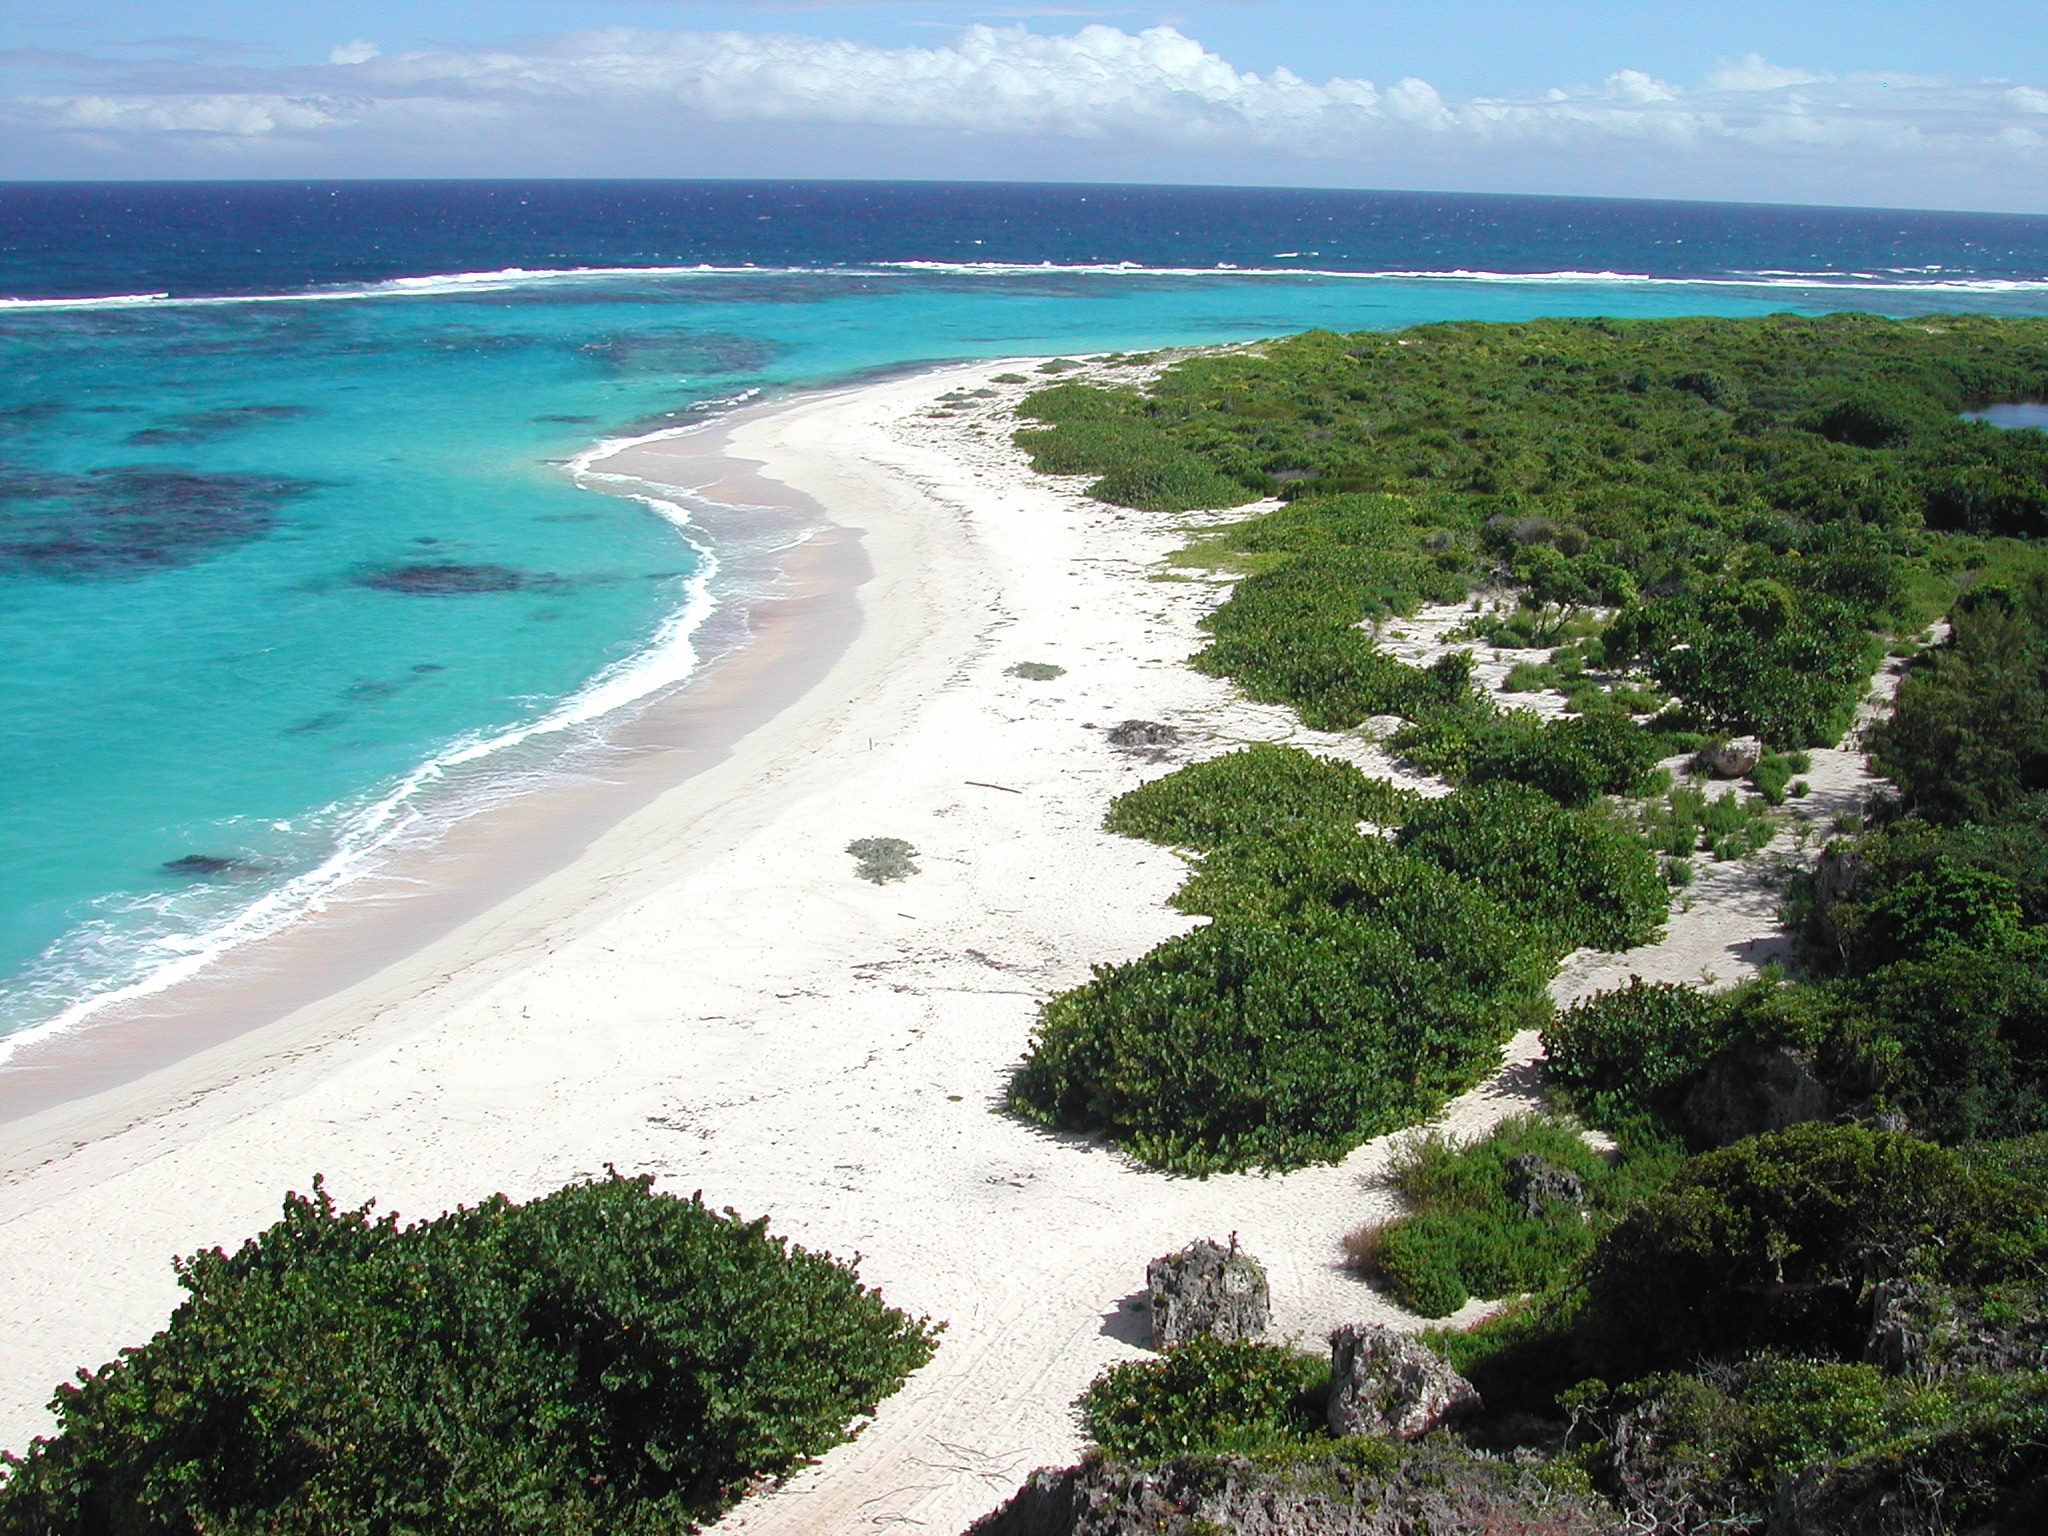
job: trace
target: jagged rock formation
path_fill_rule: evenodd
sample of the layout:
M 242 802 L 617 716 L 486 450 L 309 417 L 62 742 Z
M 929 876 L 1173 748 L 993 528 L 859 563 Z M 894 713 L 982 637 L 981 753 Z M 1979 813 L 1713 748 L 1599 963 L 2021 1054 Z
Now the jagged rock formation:
M 1327 1411 L 1329 1428 L 1336 1435 L 1378 1435 L 1408 1441 L 1481 1408 L 1480 1394 L 1440 1356 L 1410 1337 L 1390 1329 L 1352 1325 L 1332 1333 L 1331 1385 Z
M 1829 1118 L 1836 1108 L 1832 1091 L 1816 1076 L 1805 1056 L 1790 1046 L 1746 1043 L 1732 1046 L 1715 1057 L 1688 1092 L 1679 1111 L 1679 1124 L 1689 1147 L 1698 1152 L 1724 1146 L 1750 1136 L 1780 1131 L 1795 1124 Z
M 1560 1205 L 1576 1208 L 1583 1206 L 1585 1197 L 1584 1181 L 1575 1173 L 1533 1153 L 1522 1153 L 1510 1160 L 1505 1191 L 1510 1201 L 1516 1204 L 1531 1218 L 1541 1217 L 1548 1208 Z
M 1612 1536 L 1621 1528 L 1591 1499 L 1546 1486 L 1529 1467 L 1472 1453 L 1452 1444 L 1434 1442 L 1423 1446 L 1356 1448 L 1273 1467 L 1238 1458 L 1184 1458 L 1149 1469 L 1098 1462 L 1035 1472 L 1013 1498 L 970 1528 L 970 1536 L 1276 1536 Z
M 1209 1240 L 1199 1240 L 1177 1253 L 1154 1259 L 1147 1267 L 1153 1347 L 1165 1350 L 1200 1335 L 1228 1341 L 1259 1337 L 1266 1329 L 1270 1316 L 1270 1292 L 1264 1268 L 1255 1259 L 1237 1249 L 1234 1235 L 1228 1248 Z

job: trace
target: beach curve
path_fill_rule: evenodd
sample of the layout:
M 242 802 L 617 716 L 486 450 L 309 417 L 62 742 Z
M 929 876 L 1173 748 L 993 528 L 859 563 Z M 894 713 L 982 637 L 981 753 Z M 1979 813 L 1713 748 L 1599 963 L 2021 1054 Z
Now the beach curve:
M 1133 716 L 1173 723 L 1197 756 L 1252 738 L 1358 753 L 1360 742 L 1320 736 L 1181 664 L 1219 588 L 1207 580 L 1157 580 L 1188 519 L 1108 509 L 1024 468 L 1004 412 L 1021 391 L 984 363 L 807 398 L 751 415 L 729 449 L 855 530 L 868 563 L 859 627 L 816 684 L 685 783 L 670 788 L 530 889 L 295 1019 L 241 1038 L 180 1092 L 105 1105 L 71 1130 L 66 1154 L 11 1162 L 0 1188 L 0 1263 L 14 1303 L 0 1355 L 0 1443 L 17 1448 L 47 1425 L 40 1406 L 58 1379 L 149 1335 L 176 1300 L 168 1256 L 242 1238 L 270 1221 L 281 1193 L 323 1171 L 336 1195 L 423 1216 L 500 1191 L 522 1199 L 611 1164 L 755 1216 L 803 1244 L 853 1256 L 892 1302 L 947 1323 L 939 1354 L 855 1441 L 721 1523 L 730 1532 L 832 1532 L 907 1521 L 954 1531 L 1001 1500 L 1033 1466 L 1070 1459 L 1080 1446 L 1071 1400 L 1103 1366 L 1137 1353 L 1144 1260 L 1196 1237 L 1236 1233 L 1273 1275 L 1277 1332 L 1309 1339 L 1334 1324 L 1396 1315 L 1341 1267 L 1341 1234 L 1388 1205 L 1385 1139 L 1336 1164 L 1278 1177 L 1162 1178 L 1095 1144 L 1039 1132 L 995 1111 L 1040 999 L 1189 925 L 1164 904 L 1185 869 L 1171 853 L 1100 830 L 1107 799 L 1164 767 L 1109 745 L 1106 727 Z M 1534 1102 L 1534 1036 L 1518 1037 L 1502 1075 L 1452 1105 L 1446 1123 L 1471 1130 Z M 879 887 L 855 879 L 847 842 L 899 836 L 916 847 L 917 875 Z M 989 405 L 955 410 L 940 398 L 964 384 L 998 391 Z M 1010 676 L 1021 660 L 1066 668 L 1050 681 Z

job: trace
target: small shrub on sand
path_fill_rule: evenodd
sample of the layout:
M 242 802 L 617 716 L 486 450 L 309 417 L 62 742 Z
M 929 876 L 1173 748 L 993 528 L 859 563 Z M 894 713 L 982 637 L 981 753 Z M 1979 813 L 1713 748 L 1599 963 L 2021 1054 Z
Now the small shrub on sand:
M 1064 675 L 1066 669 L 1055 664 L 1028 661 L 1016 663 L 1007 669 L 1006 675 L 1029 681 L 1049 681 Z
M 1028 1055 L 1013 1079 L 1010 1102 L 1019 1113 L 1050 1126 L 1106 1132 L 1136 1158 L 1171 1171 L 1199 1174 L 1258 1166 L 1281 1169 L 1338 1158 L 1368 1138 L 1422 1120 L 1492 1067 L 1501 1043 L 1542 1009 L 1542 968 L 1475 905 L 1473 925 L 1445 923 L 1424 934 L 1408 935 L 1380 922 L 1331 914 L 1290 923 L 1228 917 L 1170 941 L 1125 966 L 1098 967 L 1093 981 L 1046 1003 Z
M 1386 781 L 1370 778 L 1355 766 L 1288 747 L 1258 744 L 1178 770 L 1122 795 L 1112 803 L 1105 825 L 1110 831 L 1171 846 L 1208 850 L 1241 837 L 1268 835 L 1286 826 L 1311 824 L 1350 828 L 1361 822 L 1399 825 L 1418 798 Z
M 1283 1449 L 1324 1438 L 1323 1407 L 1329 1384 L 1328 1360 L 1277 1345 L 1247 1340 L 1224 1342 L 1204 1337 L 1192 1340 L 1155 1359 L 1130 1361 L 1111 1367 L 1093 1382 L 1081 1400 L 1083 1425 L 1090 1438 L 1109 1458 L 1149 1463 L 1187 1454 L 1242 1454 Z
M 845 851 L 856 859 L 856 876 L 880 885 L 918 873 L 918 867 L 913 861 L 916 855 L 916 849 L 905 840 L 891 837 L 858 839 L 848 844 Z
M 1 1457 L 0 1529 L 43 1536 L 95 1536 L 108 1532 L 685 1532 L 714 1519 L 759 1479 L 780 1476 L 831 1447 L 933 1353 L 933 1328 L 886 1306 L 847 1266 L 766 1235 L 764 1225 L 653 1191 L 650 1180 L 609 1176 L 520 1205 L 501 1197 L 413 1226 L 336 1208 L 316 1182 L 313 1198 L 287 1197 L 282 1220 L 232 1254 L 215 1249 L 178 1263 L 185 1298 L 162 1333 L 57 1393 L 58 1430 L 19 1459 Z

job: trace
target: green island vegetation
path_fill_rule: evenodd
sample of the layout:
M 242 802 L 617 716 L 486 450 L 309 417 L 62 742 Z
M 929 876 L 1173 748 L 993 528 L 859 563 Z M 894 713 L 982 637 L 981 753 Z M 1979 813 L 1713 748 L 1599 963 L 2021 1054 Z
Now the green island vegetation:
M 611 1175 L 520 1205 L 500 1197 L 416 1225 L 336 1206 L 317 1180 L 312 1197 L 287 1196 L 282 1220 L 231 1254 L 213 1249 L 177 1264 L 186 1298 L 155 1338 L 57 1392 L 58 1430 L 20 1457 L 0 1457 L 0 1529 L 39 1536 L 219 1532 L 555 1532 L 690 1533 L 763 1481 L 784 1475 L 830 1448 L 932 1355 L 936 1328 L 889 1307 L 844 1264 L 766 1235 L 765 1225 L 652 1191 L 650 1179 Z
M 1418 1314 L 1443 1318 L 1474 1296 L 1502 1303 L 1484 1323 L 1424 1335 L 1484 1396 L 1478 1417 L 1410 1444 L 1338 1442 L 1321 1426 L 1322 1362 L 1272 1344 L 1188 1347 L 1105 1374 L 1082 1404 L 1100 1475 L 1149 1466 L 1162 1486 L 1203 1490 L 1249 1474 L 1343 1491 L 1355 1509 L 1404 1487 L 1511 1490 L 1519 1530 L 1681 1533 L 1998 1533 L 2048 1529 L 2048 433 L 1998 430 L 1961 414 L 1994 401 L 2048 399 L 2048 320 L 1826 318 L 1436 325 L 1394 335 L 1321 333 L 1176 363 L 1142 388 L 1057 383 L 1026 399 L 1020 442 L 1046 472 L 1086 475 L 1100 500 L 1163 512 L 1281 503 L 1199 528 L 1182 560 L 1237 575 L 1194 664 L 1330 733 L 1370 727 L 1453 791 L 1411 798 L 1317 755 L 1260 747 L 1175 772 L 1117 801 L 1109 827 L 1184 850 L 1193 868 L 1175 903 L 1211 923 L 1048 1003 L 1011 1103 L 1044 1123 L 1107 1134 L 1141 1159 L 1184 1172 L 1326 1159 L 1432 1109 L 1483 1073 L 1505 1031 L 1542 1018 L 1548 1108 L 1470 1141 L 1411 1137 L 1390 1172 L 1401 1213 L 1352 1234 L 1353 1262 Z M 1732 990 L 1632 982 L 1553 1014 L 1540 990 L 1566 949 L 1642 944 L 1698 861 L 1746 858 L 1789 824 L 1810 857 L 1783 897 L 1796 960 Z M 1502 693 L 1562 692 L 1568 712 L 1549 721 L 1481 693 L 1462 654 L 1416 668 L 1381 650 L 1376 636 L 1425 605 L 1474 603 L 1460 639 L 1525 650 Z M 1874 768 L 1897 788 L 1828 821 L 1809 810 L 1810 752 L 1840 738 L 1885 651 L 1912 658 L 1891 713 L 1862 733 Z M 1742 733 L 1764 744 L 1743 785 L 1670 780 L 1658 768 Z

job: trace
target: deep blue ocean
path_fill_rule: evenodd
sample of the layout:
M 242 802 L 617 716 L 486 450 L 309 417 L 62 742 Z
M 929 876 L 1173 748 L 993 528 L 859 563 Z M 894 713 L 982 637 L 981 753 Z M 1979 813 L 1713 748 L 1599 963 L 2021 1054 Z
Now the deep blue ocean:
M 866 184 L 496 183 L 0 185 L 0 1004 L 0 1048 L 191 969 L 334 899 L 386 851 L 573 752 L 696 665 L 695 626 L 728 594 L 688 505 L 628 500 L 579 485 L 573 461 L 595 443 L 698 421 L 738 400 L 927 360 L 1139 348 L 1460 318 L 1820 311 L 2048 313 L 2048 218 L 1355 192 Z

